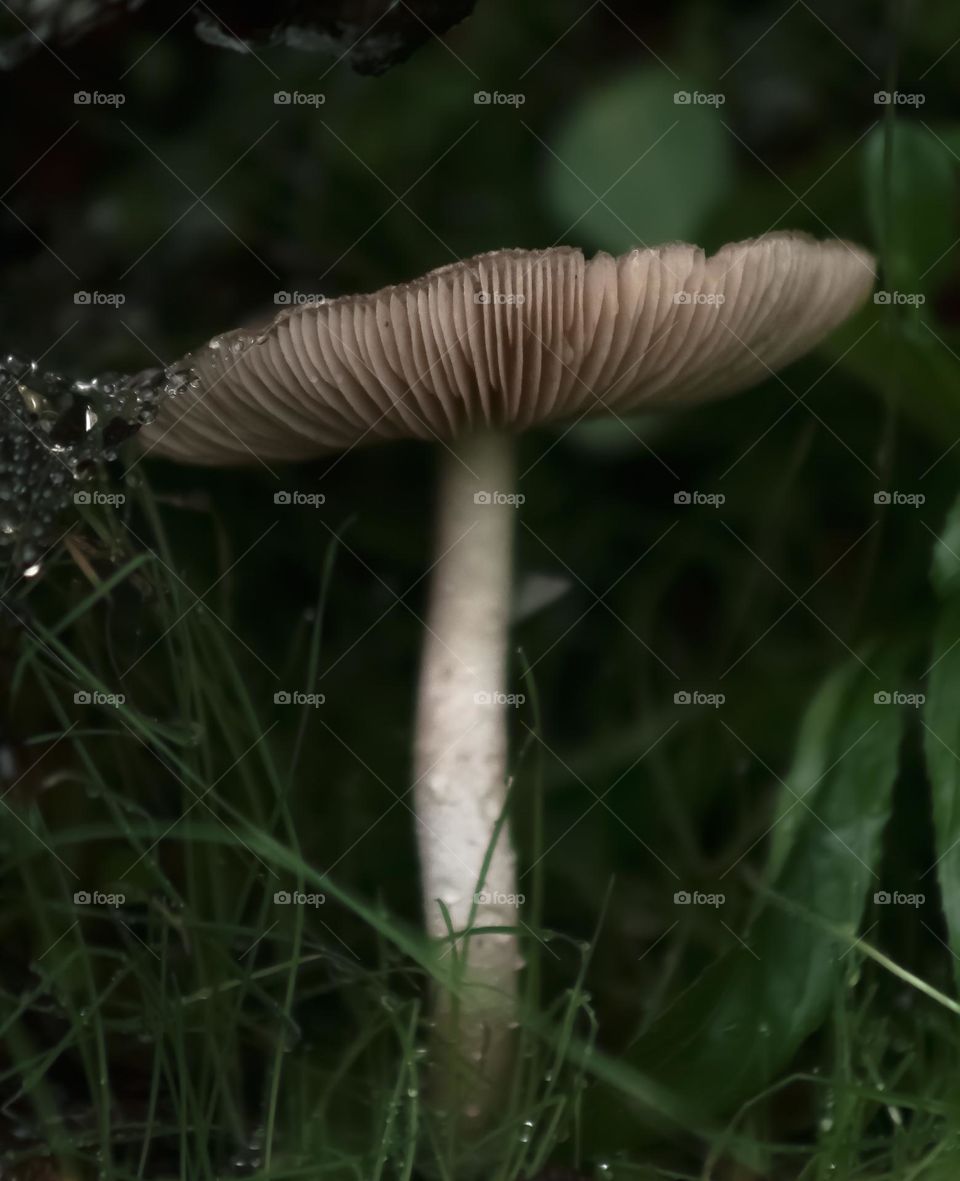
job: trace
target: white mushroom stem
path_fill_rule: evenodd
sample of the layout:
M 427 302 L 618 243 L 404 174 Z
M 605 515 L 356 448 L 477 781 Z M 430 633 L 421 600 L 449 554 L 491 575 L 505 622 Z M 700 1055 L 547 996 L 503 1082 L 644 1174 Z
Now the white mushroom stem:
M 515 503 L 512 496 L 514 472 L 512 440 L 503 434 L 475 433 L 442 451 L 437 510 L 436 559 L 432 574 L 418 701 L 415 744 L 415 801 L 425 917 L 428 932 L 443 942 L 440 963 L 454 982 L 461 964 L 456 996 L 442 989 L 437 997 L 435 1017 L 439 1039 L 460 1061 L 478 1072 L 465 1114 L 479 1116 L 509 1063 L 509 1027 L 515 1016 L 518 949 L 515 934 L 477 934 L 451 941 L 441 902 L 456 933 L 472 928 L 518 926 L 515 856 L 505 822 L 491 851 L 495 829 L 505 804 L 507 785 L 506 681 Z

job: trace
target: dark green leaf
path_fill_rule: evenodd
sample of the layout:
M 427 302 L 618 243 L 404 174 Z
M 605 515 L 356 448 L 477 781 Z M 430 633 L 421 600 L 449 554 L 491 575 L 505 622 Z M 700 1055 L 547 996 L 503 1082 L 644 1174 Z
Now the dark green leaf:
M 802 721 L 792 766 L 785 780 L 791 790 L 784 790 L 779 794 L 772 824 L 767 870 L 768 880 L 776 884 L 789 855 L 802 835 L 809 818 L 809 808 L 814 807 L 825 784 L 828 761 L 833 754 L 830 739 L 845 701 L 852 689 L 860 667 L 852 661 L 833 672 L 821 686 L 809 705 Z M 804 800 L 806 807 L 797 804 L 798 795 Z
M 715 962 L 632 1047 L 629 1061 L 659 1085 L 680 1092 L 704 1113 L 729 1109 L 760 1090 L 822 1022 L 861 917 L 880 853 L 882 832 L 888 819 L 905 714 L 900 707 L 874 704 L 875 691 L 900 683 L 901 657 L 889 655 L 876 662 L 877 676 L 854 663 L 830 677 L 810 706 L 802 726 L 790 784 L 777 814 L 790 830 L 776 841 L 772 855 L 778 871 L 771 885 L 777 900 L 766 902 L 740 944 L 731 932 L 732 949 Z M 803 792 L 810 793 L 802 803 L 794 798 Z
M 960 953 L 960 711 L 957 704 L 960 699 L 960 501 L 959 497 L 953 504 L 933 552 L 932 581 L 944 604 L 934 635 L 932 663 L 929 675 L 924 720 L 924 741 L 927 766 L 931 784 L 937 871 L 950 944 L 955 954 Z M 960 980 L 960 964 L 956 964 L 958 984 Z
M 865 145 L 865 176 L 868 212 L 883 253 L 885 289 L 907 294 L 923 293 L 931 288 L 930 274 L 956 240 L 956 162 L 943 142 L 927 128 L 896 119 L 893 126 L 888 163 L 885 140 L 886 128 L 882 121 L 872 132 Z
M 947 602 L 957 597 L 960 590 L 960 498 L 958 498 L 949 511 L 944 527 L 935 544 L 932 557 L 931 576 L 934 587 L 941 599 Z

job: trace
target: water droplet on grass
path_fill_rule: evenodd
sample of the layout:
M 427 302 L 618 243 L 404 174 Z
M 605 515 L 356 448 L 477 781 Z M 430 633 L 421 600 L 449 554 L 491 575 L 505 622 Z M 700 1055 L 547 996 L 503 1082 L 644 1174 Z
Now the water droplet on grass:
M 74 482 L 92 479 L 116 456 L 115 447 L 138 431 L 155 413 L 156 404 L 197 382 L 192 368 L 152 369 L 127 377 L 110 373 L 87 380 L 71 380 L 54 372 L 41 371 L 37 364 L 9 355 L 0 361 L 0 405 L 6 412 L 6 425 L 0 439 L 0 500 L 4 507 L 0 522 L 0 543 L 11 546 L 10 566 L 31 578 L 41 574 L 35 558 L 63 532 L 62 516 L 72 508 Z

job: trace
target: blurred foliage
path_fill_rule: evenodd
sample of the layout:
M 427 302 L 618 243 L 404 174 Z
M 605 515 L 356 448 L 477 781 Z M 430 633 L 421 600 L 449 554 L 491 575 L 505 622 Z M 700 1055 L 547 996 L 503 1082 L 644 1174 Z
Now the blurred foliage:
M 552 163 L 548 189 L 559 218 L 570 222 L 564 237 L 575 231 L 577 238 L 618 254 L 640 246 L 673 241 L 700 241 L 705 219 L 729 193 L 735 149 L 718 113 L 718 96 L 683 88 L 680 77 L 655 64 L 642 69 L 634 68 L 588 95 L 560 134 Z M 585 195 L 593 200 L 585 207 Z

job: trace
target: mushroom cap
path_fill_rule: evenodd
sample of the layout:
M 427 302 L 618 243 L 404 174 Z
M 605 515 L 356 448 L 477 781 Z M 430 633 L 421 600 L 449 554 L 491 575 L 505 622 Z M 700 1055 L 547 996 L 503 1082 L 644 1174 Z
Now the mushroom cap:
M 617 415 L 710 399 L 748 387 L 811 348 L 863 303 L 874 285 L 874 259 L 861 248 L 841 240 L 822 241 L 795 233 L 774 233 L 727 245 L 708 258 L 699 247 L 681 242 L 634 250 L 617 258 L 601 252 L 587 261 L 578 248 L 494 251 L 432 271 L 417 280 L 366 294 L 285 306 L 262 331 L 239 330 L 218 336 L 184 359 L 197 376 L 176 397 L 163 402 L 155 421 L 140 434 L 147 450 L 191 463 L 247 463 L 254 458 L 295 460 L 397 437 L 450 440 L 481 427 L 517 431 L 543 423 L 611 412 Z

